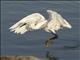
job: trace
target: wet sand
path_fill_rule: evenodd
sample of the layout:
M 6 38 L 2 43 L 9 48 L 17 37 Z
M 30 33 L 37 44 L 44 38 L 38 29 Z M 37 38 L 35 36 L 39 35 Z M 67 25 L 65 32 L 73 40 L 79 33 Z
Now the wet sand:
M 39 58 L 38 57 L 30 56 L 0 56 L 0 59 L 3 60 L 43 60 Z

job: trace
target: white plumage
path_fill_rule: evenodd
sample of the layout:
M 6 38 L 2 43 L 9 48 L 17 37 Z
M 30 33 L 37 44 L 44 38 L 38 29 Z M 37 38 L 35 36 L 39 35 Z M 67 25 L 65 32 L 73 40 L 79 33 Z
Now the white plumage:
M 49 15 L 49 19 L 47 21 L 47 18 L 46 20 L 44 16 L 39 13 L 34 13 L 25 17 L 15 24 L 9 28 L 11 30 L 9 31 L 14 31 L 14 33 L 18 33 L 23 34 L 28 31 L 31 31 L 39 29 L 43 29 L 48 32 L 49 32 L 53 31 L 51 32 L 56 33 L 56 31 L 59 31 L 57 30 L 64 28 L 62 27 L 70 28 L 71 30 L 71 25 L 58 13 L 54 11 L 50 10 L 47 10 L 47 11 Z

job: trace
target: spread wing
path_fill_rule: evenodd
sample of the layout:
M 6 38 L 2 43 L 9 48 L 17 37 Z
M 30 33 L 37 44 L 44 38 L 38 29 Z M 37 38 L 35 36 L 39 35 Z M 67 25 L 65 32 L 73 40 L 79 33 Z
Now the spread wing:
M 57 33 L 54 31 L 64 28 L 62 27 L 70 28 L 71 30 L 71 25 L 69 24 L 67 20 L 64 19 L 61 15 L 56 12 L 51 10 L 47 10 L 47 11 L 49 15 L 49 20 L 50 20 L 47 26 L 48 26 L 48 30 L 49 29 L 55 33 Z
M 35 29 L 40 29 L 42 25 L 46 22 L 45 18 L 40 14 L 38 13 L 34 13 L 25 17 L 15 24 L 9 28 L 11 30 L 9 31 L 14 31 L 14 33 L 18 33 L 23 34 L 28 31 L 37 30 Z

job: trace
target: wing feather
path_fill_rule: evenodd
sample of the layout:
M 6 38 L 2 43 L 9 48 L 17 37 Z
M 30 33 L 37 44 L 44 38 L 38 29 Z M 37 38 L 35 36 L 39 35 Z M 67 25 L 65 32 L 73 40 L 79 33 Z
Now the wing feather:
M 44 23 L 41 22 L 45 22 L 45 18 L 40 14 L 38 13 L 34 13 L 25 17 L 15 24 L 9 28 L 11 31 L 14 31 L 14 33 L 18 33 L 23 34 L 27 31 L 36 30 L 36 29 L 40 29 L 41 27 Z
M 55 33 L 55 31 L 63 28 L 63 27 L 70 28 L 71 30 L 71 25 L 69 24 L 67 20 L 64 19 L 61 15 L 56 12 L 51 10 L 47 10 L 47 11 L 49 15 L 49 20 L 50 20 L 47 26 L 47 28 L 51 30 Z

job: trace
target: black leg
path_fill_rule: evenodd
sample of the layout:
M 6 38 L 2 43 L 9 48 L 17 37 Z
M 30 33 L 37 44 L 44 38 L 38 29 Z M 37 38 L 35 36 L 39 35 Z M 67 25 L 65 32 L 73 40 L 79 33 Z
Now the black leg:
M 58 35 L 57 34 L 53 34 L 55 35 L 48 40 L 54 40 L 58 38 Z
M 50 32 L 53 34 L 51 35 L 55 35 L 49 39 L 45 42 L 45 47 L 49 47 L 49 44 L 54 40 L 58 38 L 58 35 L 53 33 L 54 32 Z

